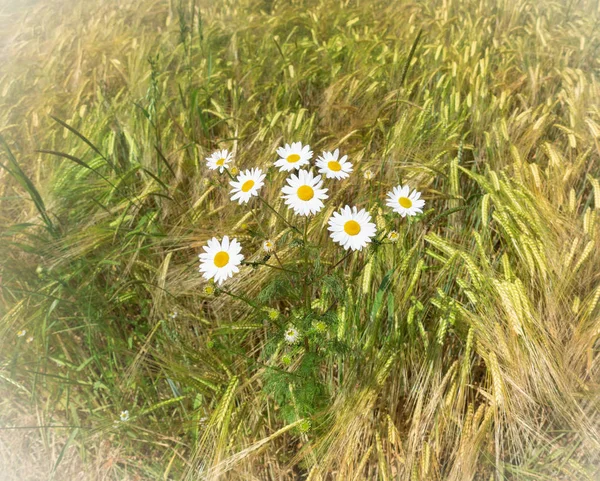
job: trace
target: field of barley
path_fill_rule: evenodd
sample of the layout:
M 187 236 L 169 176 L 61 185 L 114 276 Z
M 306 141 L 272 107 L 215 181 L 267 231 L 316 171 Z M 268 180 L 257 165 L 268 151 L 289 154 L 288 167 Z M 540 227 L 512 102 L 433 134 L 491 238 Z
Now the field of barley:
M 4 481 L 156 481 L 600 480 L 600 2 L 591 0 L 1 0 L 0 11 L 0 478 Z M 337 149 L 353 167 L 345 179 L 322 177 L 328 198 L 309 216 L 298 215 L 281 195 L 293 172 L 278 169 L 278 149 L 296 141 L 309 146 L 314 156 L 301 168 L 318 174 L 318 158 Z M 364 211 L 374 229 L 365 245 L 350 251 L 330 236 L 331 218 L 347 205 Z M 207 242 L 226 237 L 238 240 L 244 258 L 223 284 L 200 269 Z M 231 199 L 231 182 L 255 167 L 265 173 L 264 184 L 245 204 Z M 406 214 L 386 194 L 403 184 L 422 195 L 423 211 Z M 224 169 L 209 169 L 206 158 L 212 155 L 229 160 Z

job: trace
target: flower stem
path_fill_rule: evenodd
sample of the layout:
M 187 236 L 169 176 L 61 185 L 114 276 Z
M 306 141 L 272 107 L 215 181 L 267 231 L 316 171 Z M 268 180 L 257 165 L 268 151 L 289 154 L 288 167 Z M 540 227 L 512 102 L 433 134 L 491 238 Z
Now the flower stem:
M 289 272 L 293 273 L 297 275 L 299 274 L 297 271 L 293 271 L 288 269 L 283 268 L 283 264 L 280 259 L 275 250 L 273 250 L 273 254 L 282 270 L 286 273 L 286 276 L 291 286 L 295 285 L 292 279 L 288 274 Z
M 258 197 L 272 212 L 276 214 L 276 216 L 280 219 L 287 225 L 298 233 L 300 233 L 299 229 L 293 225 L 288 222 L 283 216 L 268 203 L 262 196 L 258 195 Z
M 218 290 L 228 295 L 233 298 L 240 300 L 245 303 L 254 308 L 255 309 L 260 310 L 262 309 L 248 299 L 242 296 L 233 293 L 224 289 L 220 288 Z
M 242 265 L 255 266 L 265 266 L 274 269 L 279 270 L 290 273 L 297 274 L 298 274 L 298 272 L 288 269 L 287 269 L 282 266 L 281 267 L 261 262 L 243 261 L 242 260 Z
M 310 299 L 308 281 L 309 277 L 308 258 L 307 238 L 308 228 L 308 217 L 305 217 L 303 236 L 304 262 L 304 267 L 305 273 L 303 281 L 303 287 L 306 309 L 310 311 Z
M 333 271 L 333 270 L 351 255 L 354 251 L 350 250 L 337 262 L 337 263 L 330 267 L 329 272 Z

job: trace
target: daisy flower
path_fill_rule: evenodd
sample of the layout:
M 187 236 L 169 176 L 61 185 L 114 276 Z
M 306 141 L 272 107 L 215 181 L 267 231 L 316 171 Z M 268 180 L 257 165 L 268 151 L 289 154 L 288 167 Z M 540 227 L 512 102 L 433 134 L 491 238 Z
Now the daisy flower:
M 277 149 L 277 153 L 280 158 L 273 164 L 277 167 L 279 167 L 280 171 L 286 171 L 288 172 L 299 168 L 308 164 L 313 155 L 309 145 L 303 146 L 301 142 L 295 142 L 290 145 L 288 144 Z
M 371 222 L 371 215 L 364 209 L 358 211 L 357 207 L 350 208 L 349 206 L 345 206 L 340 213 L 334 213 L 329 220 L 329 229 L 333 241 L 343 246 L 344 249 L 361 250 L 369 243 L 376 233 L 376 225 Z
M 212 279 L 219 284 L 239 271 L 239 266 L 244 257 L 241 253 L 241 246 L 236 239 L 229 240 L 229 236 L 224 236 L 221 243 L 214 236 L 203 248 L 205 252 L 199 255 L 200 261 L 200 266 L 199 270 L 203 273 L 203 277 L 208 280 Z
M 231 200 L 238 200 L 239 204 L 244 204 L 248 202 L 252 196 L 257 196 L 259 191 L 264 184 L 265 173 L 264 175 L 261 169 L 254 169 L 248 170 L 239 174 L 236 181 L 231 181 L 230 184 L 233 188 L 231 192 Z
M 347 178 L 353 170 L 352 164 L 347 159 L 347 155 L 345 155 L 339 159 L 339 149 L 336 149 L 333 153 L 329 152 L 323 152 L 322 156 L 317 159 L 316 163 L 319 173 L 324 174 L 326 178 L 339 180 Z
M 232 159 L 232 155 L 225 149 L 218 151 L 216 151 L 210 156 L 206 158 L 207 163 L 207 167 L 212 170 L 216 170 L 218 169 L 221 174 L 226 167 L 228 163 L 230 163 Z
M 33 336 L 29 336 L 26 340 L 27 343 L 29 343 L 33 342 L 34 339 Z
M 275 246 L 274 242 L 268 239 L 263 242 L 263 249 L 266 253 L 270 253 L 271 252 L 275 249 Z
M 129 411 L 127 410 L 125 410 L 120 413 L 120 420 L 123 422 L 127 422 L 130 418 Z
M 392 191 L 388 193 L 387 205 L 392 208 L 392 210 L 398 213 L 403 217 L 407 216 L 413 216 L 424 211 L 422 209 L 425 204 L 424 200 L 420 199 L 421 193 L 414 190 L 410 192 L 409 185 L 403 186 L 396 186 Z
M 285 341 L 289 344 L 294 344 L 299 340 L 300 336 L 300 334 L 298 330 L 293 326 L 289 326 L 286 330 L 284 334 Z
M 24 329 L 17 332 L 17 337 L 24 337 L 26 334 L 27 332 L 28 331 Z
M 363 175 L 365 180 L 370 181 L 372 180 L 374 176 L 373 172 L 369 169 L 367 169 L 364 173 Z
M 304 170 L 300 170 L 297 176 L 293 173 L 287 180 L 288 185 L 282 188 L 283 197 L 287 205 L 294 210 L 295 214 L 306 216 L 316 213 L 322 209 L 324 205 L 322 201 L 328 198 L 326 194 L 327 190 L 322 188 L 323 182 L 320 176 L 314 176 L 311 172 Z
M 398 242 L 399 238 L 400 237 L 398 232 L 396 231 L 391 231 L 387 236 L 389 240 L 393 243 L 394 243 Z

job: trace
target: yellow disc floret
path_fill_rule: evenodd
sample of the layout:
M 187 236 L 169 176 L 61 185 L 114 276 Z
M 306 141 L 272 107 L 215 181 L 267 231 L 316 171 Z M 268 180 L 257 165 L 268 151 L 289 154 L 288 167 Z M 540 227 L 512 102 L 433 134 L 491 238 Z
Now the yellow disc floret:
M 300 199 L 304 201 L 308 201 L 312 199 L 314 196 L 314 191 L 312 187 L 307 185 L 303 185 L 298 188 L 297 194 Z
M 224 251 L 220 251 L 216 253 L 214 259 L 214 263 L 216 267 L 221 268 L 227 265 L 229 261 L 229 254 Z
M 248 180 L 241 186 L 241 189 L 243 192 L 247 192 L 254 186 L 255 182 L 254 180 Z
M 398 201 L 399 203 L 402 207 L 407 209 L 412 207 L 412 202 L 409 198 L 405 197 L 400 197 Z
M 335 171 L 336 172 L 341 170 L 341 164 L 337 161 L 329 161 L 328 163 L 328 167 L 331 171 Z
M 353 220 L 348 220 L 344 225 L 344 231 L 349 235 L 354 236 L 360 233 L 361 229 L 360 225 L 357 221 Z

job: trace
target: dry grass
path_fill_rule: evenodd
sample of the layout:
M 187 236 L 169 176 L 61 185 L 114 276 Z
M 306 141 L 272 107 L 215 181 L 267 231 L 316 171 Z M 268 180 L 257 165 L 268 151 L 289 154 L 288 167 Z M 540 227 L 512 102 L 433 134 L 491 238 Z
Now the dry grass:
M 404 2 L 126 0 L 116 5 L 85 0 L 51 1 L 3 17 L 0 86 L 0 132 L 24 172 L 21 176 L 6 151 L 0 159 L 13 173 L 1 172 L 0 390 L 3 394 L 1 426 L 68 425 L 76 428 L 0 431 L 0 459 L 9 479 L 116 479 L 339 480 L 597 479 L 600 448 L 598 338 L 600 334 L 599 178 L 600 120 L 598 5 L 592 2 L 430 1 Z M 238 167 L 270 166 L 276 146 L 296 138 L 310 143 L 316 152 L 338 146 L 354 161 L 356 176 L 333 194 L 325 213 L 311 222 L 311 239 L 324 241 L 327 215 L 345 201 L 370 207 L 381 229 L 396 228 L 402 241 L 342 262 L 344 285 L 335 310 L 337 325 L 327 334 L 347 349 L 328 357 L 318 371 L 325 393 L 315 401 L 310 432 L 301 434 L 267 389 L 266 373 L 281 361 L 268 333 L 243 303 L 204 295 L 196 266 L 196 252 L 210 235 L 236 234 L 251 260 L 259 260 L 263 237 L 285 238 L 285 228 L 273 214 L 257 210 L 259 221 L 235 204 L 203 166 L 203 158 L 218 146 L 233 149 Z M 388 188 L 402 181 L 420 187 L 431 209 L 419 223 L 400 222 L 377 204 Z M 272 293 L 273 271 L 247 268 L 231 288 L 286 312 L 291 302 Z M 266 196 L 276 206 L 282 177 L 271 173 Z M 341 252 L 329 243 L 322 262 L 335 262 Z M 122 408 L 133 414 L 129 423 L 113 424 Z M 295 250 L 287 245 L 279 252 L 284 262 L 292 261 Z M 61 119 L 89 139 L 60 126 L 51 116 Z M 15 335 L 21 328 L 34 338 L 30 344 Z M 370 184 L 361 177 L 366 168 L 377 174 Z M 43 153 L 37 150 L 62 152 L 80 161 Z

